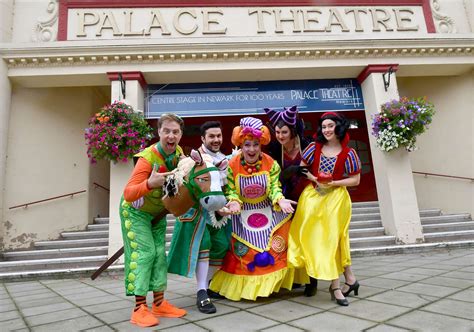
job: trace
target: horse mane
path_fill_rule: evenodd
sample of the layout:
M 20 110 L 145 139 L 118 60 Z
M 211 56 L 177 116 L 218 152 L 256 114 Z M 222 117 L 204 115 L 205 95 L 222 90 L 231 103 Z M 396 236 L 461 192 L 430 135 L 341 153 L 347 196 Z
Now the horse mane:
M 174 173 L 166 177 L 165 182 L 163 186 L 163 198 L 170 197 L 174 197 L 178 195 L 179 189 L 183 184 L 186 176 L 187 176 L 195 165 L 197 162 L 190 157 L 185 157 L 179 161 L 177 167 L 171 172 Z M 203 162 L 213 162 L 212 157 L 206 155 L 202 155 Z

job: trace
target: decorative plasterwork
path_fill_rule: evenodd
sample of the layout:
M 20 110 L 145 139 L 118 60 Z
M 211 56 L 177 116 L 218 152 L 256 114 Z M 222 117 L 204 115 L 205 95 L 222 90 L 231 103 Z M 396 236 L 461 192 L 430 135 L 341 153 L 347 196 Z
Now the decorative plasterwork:
M 443 15 L 440 11 L 440 4 L 438 0 L 431 0 L 432 13 L 435 23 L 436 29 L 438 33 L 456 33 L 456 29 L 454 20 L 446 15 Z
M 47 12 L 49 13 L 49 17 L 44 19 L 38 19 L 38 23 L 36 25 L 32 36 L 32 40 L 36 42 L 46 42 L 55 41 L 57 37 L 57 25 L 59 9 L 59 5 L 58 0 L 50 0 L 47 7 Z
M 224 51 L 181 51 L 132 53 L 103 53 L 95 55 L 88 54 L 80 55 L 45 55 L 37 56 L 3 55 L 9 67 L 40 67 L 82 65 L 109 65 L 162 63 L 207 62 L 284 60 L 327 59 L 343 59 L 364 58 L 368 59 L 381 58 L 389 56 L 393 57 L 462 56 L 473 54 L 473 47 L 469 46 L 447 47 L 436 46 L 432 47 L 412 47 L 350 48 L 325 48 L 277 49 L 256 51 L 252 50 Z

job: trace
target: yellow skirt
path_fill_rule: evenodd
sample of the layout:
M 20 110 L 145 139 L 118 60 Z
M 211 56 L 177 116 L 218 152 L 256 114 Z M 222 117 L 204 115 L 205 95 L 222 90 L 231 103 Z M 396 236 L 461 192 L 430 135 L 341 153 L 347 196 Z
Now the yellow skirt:
M 290 267 L 299 268 L 305 267 L 308 275 L 314 278 L 324 280 L 333 280 L 338 278 L 346 266 L 351 265 L 349 234 L 349 225 L 351 217 L 351 202 L 350 197 L 345 187 L 332 187 L 323 195 L 317 192 L 312 185 L 308 185 L 301 194 L 296 211 L 290 228 L 288 244 L 288 263 Z

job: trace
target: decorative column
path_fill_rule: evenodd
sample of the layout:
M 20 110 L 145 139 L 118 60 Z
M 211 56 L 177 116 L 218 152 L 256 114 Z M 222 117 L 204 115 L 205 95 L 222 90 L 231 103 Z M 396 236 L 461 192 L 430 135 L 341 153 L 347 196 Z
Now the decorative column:
M 8 68 L 6 63 L 0 58 L 0 251 L 3 250 L 4 245 L 2 239 L 4 238 L 5 206 L 4 196 L 5 192 L 6 169 L 6 165 L 8 142 L 8 133 L 11 108 L 11 99 L 12 89 L 10 81 L 8 77 Z M 0 43 L 10 42 L 12 37 L 13 7 L 15 3 L 11 0 L 0 2 Z
M 377 147 L 375 137 L 369 135 L 372 156 L 381 216 L 383 226 L 388 234 L 396 236 L 397 242 L 407 244 L 424 242 L 411 165 L 408 153 L 405 149 L 401 148 L 387 152 L 383 152 Z M 372 115 L 378 113 L 382 104 L 391 100 L 399 98 L 395 72 L 399 65 L 368 65 L 357 78 L 361 85 L 365 106 L 366 122 L 371 129 Z M 391 67 L 393 72 L 389 73 Z
M 120 200 L 127 182 L 134 168 L 133 161 L 130 160 L 125 163 L 121 162 L 115 163 L 111 162 L 110 175 L 109 221 L 109 234 L 108 257 L 110 257 L 123 246 L 119 208 Z M 112 81 L 111 88 L 111 101 L 121 101 L 130 105 L 136 111 L 144 111 L 144 90 L 146 87 L 146 82 L 141 72 L 124 72 L 120 73 L 123 81 L 119 81 L 119 72 L 108 72 L 108 78 Z M 119 259 L 118 263 L 123 263 L 123 256 Z

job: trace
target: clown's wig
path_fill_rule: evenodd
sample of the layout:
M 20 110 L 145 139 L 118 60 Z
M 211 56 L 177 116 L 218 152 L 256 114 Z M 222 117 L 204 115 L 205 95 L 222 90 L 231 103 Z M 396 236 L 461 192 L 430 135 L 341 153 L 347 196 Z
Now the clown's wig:
M 271 135 L 269 129 L 264 125 L 260 119 L 249 117 L 247 117 L 240 120 L 240 125 L 235 127 L 232 134 L 231 141 L 235 146 L 241 146 L 247 140 L 259 140 L 261 145 L 268 145 L 271 139 Z

